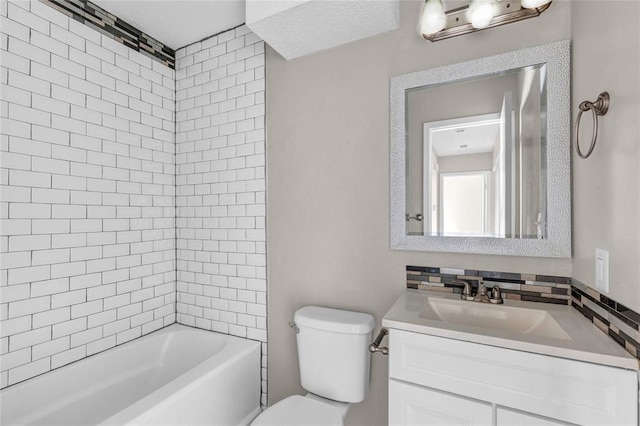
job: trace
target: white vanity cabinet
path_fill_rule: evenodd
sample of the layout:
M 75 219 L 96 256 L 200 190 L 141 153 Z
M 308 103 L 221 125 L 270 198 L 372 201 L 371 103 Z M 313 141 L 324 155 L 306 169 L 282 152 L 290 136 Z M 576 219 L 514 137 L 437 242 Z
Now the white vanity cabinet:
M 492 426 L 492 404 L 461 397 L 437 390 L 391 379 L 389 383 L 389 425 L 457 425 Z
M 525 413 L 512 410 L 501 407 L 496 407 L 496 426 L 506 426 L 508 425 L 513 426 L 519 425 L 524 426 L 566 426 L 572 424 L 556 420 L 541 417 L 530 413 Z
M 573 425 L 638 425 L 638 378 L 637 371 L 509 349 L 395 329 L 391 328 L 389 339 L 389 425 Z

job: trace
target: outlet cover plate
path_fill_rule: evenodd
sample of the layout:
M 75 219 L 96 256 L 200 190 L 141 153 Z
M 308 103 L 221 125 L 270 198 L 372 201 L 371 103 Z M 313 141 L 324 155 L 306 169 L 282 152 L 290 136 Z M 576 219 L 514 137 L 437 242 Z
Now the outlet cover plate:
M 595 280 L 596 288 L 602 292 L 609 294 L 609 252 L 602 249 L 596 248 L 595 257 Z

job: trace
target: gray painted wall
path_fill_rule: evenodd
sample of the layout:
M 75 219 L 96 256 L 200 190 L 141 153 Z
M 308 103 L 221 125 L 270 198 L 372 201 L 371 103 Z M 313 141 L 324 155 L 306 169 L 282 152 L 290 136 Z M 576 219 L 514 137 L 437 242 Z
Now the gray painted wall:
M 640 196 L 640 55 L 640 2 L 619 1 L 601 2 L 580 1 L 572 7 L 572 101 L 574 121 L 577 113 L 577 105 L 584 100 L 594 101 L 602 90 L 611 94 L 611 104 L 608 114 L 601 118 L 597 145 L 590 159 L 583 160 L 573 153 L 573 230 L 574 240 L 573 277 L 588 285 L 595 286 L 595 248 L 610 250 L 610 263 L 611 297 L 636 311 L 640 311 Z M 592 120 L 585 116 L 581 128 L 582 151 L 586 150 L 590 141 Z
M 401 29 L 287 62 L 271 49 L 267 51 L 267 206 L 269 386 L 269 404 L 295 393 L 301 393 L 294 335 L 288 324 L 297 308 L 311 304 L 369 312 L 379 321 L 405 287 L 404 267 L 408 264 L 474 268 L 571 276 L 573 261 L 576 277 L 593 285 L 594 246 L 609 248 L 612 254 L 612 297 L 640 310 L 640 287 L 638 283 L 640 183 L 638 136 L 640 85 L 636 76 L 640 70 L 638 40 L 639 6 L 630 2 L 609 2 L 604 6 L 597 3 L 555 1 L 542 17 L 436 43 L 424 42 L 414 30 L 422 2 L 401 3 Z M 578 22 L 574 29 L 573 105 L 587 97 L 594 100 L 600 90 L 611 90 L 614 104 L 608 116 L 602 121 L 601 142 L 590 160 L 573 163 L 575 260 L 393 251 L 389 249 L 389 77 L 570 38 L 572 17 Z M 386 425 L 387 358 L 377 355 L 372 358 L 372 378 L 369 398 L 352 408 L 345 422 L 349 425 Z M 598 57 L 623 66 L 605 66 L 584 70 Z

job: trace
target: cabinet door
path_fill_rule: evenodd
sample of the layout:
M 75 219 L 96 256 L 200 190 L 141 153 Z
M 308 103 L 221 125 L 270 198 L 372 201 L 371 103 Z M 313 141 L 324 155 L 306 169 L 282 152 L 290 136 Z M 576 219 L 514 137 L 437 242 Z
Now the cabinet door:
M 420 386 L 413 385 L 391 379 L 389 383 L 389 425 L 426 425 L 450 426 L 457 425 L 483 425 L 492 426 L 492 408 L 491 404 L 478 401 Z
M 501 407 L 497 407 L 497 426 L 570 426 L 574 424 L 539 416 L 534 414 L 515 411 Z

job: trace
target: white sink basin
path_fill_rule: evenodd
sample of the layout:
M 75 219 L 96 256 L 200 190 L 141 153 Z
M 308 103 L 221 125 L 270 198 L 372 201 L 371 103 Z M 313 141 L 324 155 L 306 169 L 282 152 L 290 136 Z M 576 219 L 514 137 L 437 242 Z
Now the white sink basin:
M 506 299 L 504 305 L 498 305 L 461 300 L 459 294 L 448 293 L 437 291 L 406 289 L 385 315 L 381 325 L 389 329 L 393 340 L 393 330 L 400 330 L 522 351 L 635 370 L 639 368 L 638 360 L 621 347 L 612 343 L 610 337 L 606 335 L 574 308 L 566 305 L 543 303 Z
M 524 308 L 467 301 L 436 298 L 428 297 L 419 316 L 424 319 L 441 321 L 448 323 L 481 328 L 533 335 L 542 337 L 565 340 L 571 340 L 571 338 L 549 313 L 545 311 Z

